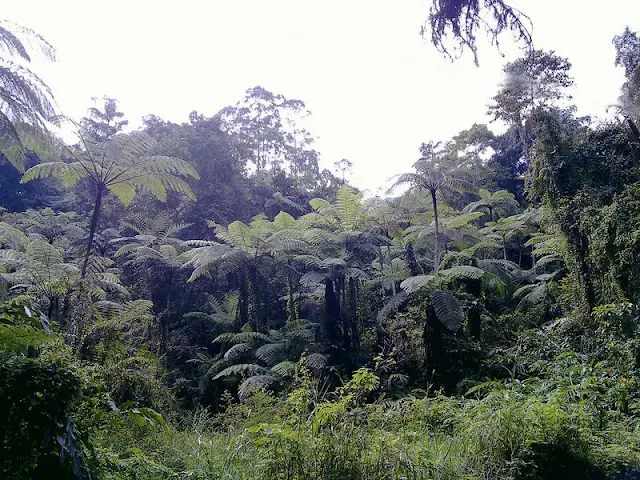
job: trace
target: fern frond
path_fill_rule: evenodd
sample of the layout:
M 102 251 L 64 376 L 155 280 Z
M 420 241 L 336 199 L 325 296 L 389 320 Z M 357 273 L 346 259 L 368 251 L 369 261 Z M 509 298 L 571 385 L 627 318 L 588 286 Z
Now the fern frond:
M 50 177 L 60 179 L 65 187 L 71 187 L 77 184 L 83 178 L 87 177 L 88 174 L 85 166 L 79 162 L 72 163 L 54 162 L 46 162 L 34 166 L 25 172 L 20 182 L 23 184 L 33 180 Z
M 256 375 L 248 378 L 238 387 L 238 397 L 243 400 L 256 393 L 267 389 L 280 380 L 277 376 L 267 374 L 265 375 Z
M 247 343 L 237 343 L 227 350 L 224 355 L 224 359 L 228 361 L 234 361 L 255 348 L 251 344 Z
M 428 285 L 434 281 L 436 277 L 433 275 L 420 275 L 416 276 L 410 277 L 401 282 L 400 286 L 404 291 L 405 293 L 409 294 L 413 293 L 417 291 L 424 286 Z
M 272 372 L 282 377 L 294 377 L 297 369 L 297 365 L 291 361 L 283 361 L 278 363 L 271 368 Z
M 311 369 L 316 371 L 320 371 L 327 367 L 328 361 L 327 357 L 325 355 L 318 353 L 313 353 L 305 357 L 305 365 Z
M 397 311 L 408 299 L 408 294 L 413 292 L 403 291 L 394 296 L 386 302 L 380 311 L 378 312 L 377 319 L 379 322 L 384 320 L 390 314 Z
M 237 364 L 228 367 L 224 369 L 212 378 L 215 380 L 225 377 L 234 376 L 243 376 L 268 375 L 271 373 L 269 369 L 256 364 Z
M 255 353 L 255 357 L 262 361 L 268 365 L 272 365 L 276 363 L 279 357 L 282 353 L 287 348 L 287 344 L 283 343 L 267 343 L 258 348 Z
M 464 321 L 464 313 L 460 304 L 450 291 L 444 290 L 437 290 L 431 293 L 431 303 L 438 319 L 449 331 L 454 332 L 460 328 Z
M 455 266 L 447 269 L 441 270 L 437 273 L 442 276 L 448 281 L 457 280 L 455 279 L 463 278 L 473 280 L 478 280 L 482 279 L 485 273 L 482 269 L 476 267 L 465 265 L 461 265 L 459 266 Z

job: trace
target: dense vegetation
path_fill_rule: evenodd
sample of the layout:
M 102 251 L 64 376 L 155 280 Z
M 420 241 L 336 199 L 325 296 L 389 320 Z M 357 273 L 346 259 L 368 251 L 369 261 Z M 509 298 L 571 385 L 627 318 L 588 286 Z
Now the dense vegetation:
M 303 128 L 306 104 L 257 87 L 211 118 L 194 112 L 180 125 L 149 114 L 142 129 L 132 132 L 115 99 L 101 98 L 78 123 L 56 114 L 50 91 L 28 68 L 28 45 L 39 45 L 50 58 L 53 49 L 34 32 L 0 23 L 2 150 L 0 183 L 0 469 L 2 478 L 193 479 L 456 479 L 640 478 L 640 405 L 640 130 L 640 38 L 629 29 L 614 39 L 616 62 L 626 73 L 615 120 L 601 123 L 577 116 L 571 102 L 571 63 L 553 52 L 532 50 L 504 67 L 504 80 L 489 103 L 489 113 L 507 126 L 502 134 L 476 123 L 447 141 L 422 143 L 413 171 L 399 173 L 386 197 L 367 198 L 346 180 L 350 161 L 335 162 L 339 175 L 320 169 L 312 135 Z M 74 128 L 78 143 L 68 145 L 45 130 L 52 120 Z M 479 2 L 467 2 L 471 20 Z

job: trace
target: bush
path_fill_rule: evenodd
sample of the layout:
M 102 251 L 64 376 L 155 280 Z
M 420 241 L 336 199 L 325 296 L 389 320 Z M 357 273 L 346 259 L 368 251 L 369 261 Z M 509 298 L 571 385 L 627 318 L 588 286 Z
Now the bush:
M 71 414 L 80 397 L 82 383 L 77 373 L 61 358 L 49 358 L 45 357 L 29 358 L 19 355 L 4 358 L 0 366 L 0 430 L 3 441 L 3 447 L 0 457 L 2 478 L 8 479 L 80 477 L 87 467 Z

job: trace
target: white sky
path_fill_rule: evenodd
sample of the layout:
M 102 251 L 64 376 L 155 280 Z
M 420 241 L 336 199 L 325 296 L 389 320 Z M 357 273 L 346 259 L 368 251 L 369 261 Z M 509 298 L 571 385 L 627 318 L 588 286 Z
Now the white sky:
M 312 114 L 308 128 L 317 138 L 323 166 L 333 169 L 333 162 L 346 157 L 354 163 L 353 183 L 376 192 L 393 175 L 410 169 L 422 140 L 445 140 L 476 122 L 486 122 L 485 108 L 501 79 L 501 65 L 519 55 L 507 37 L 502 38 L 506 59 L 496 52 L 481 33 L 480 69 L 475 67 L 469 53 L 452 65 L 418 34 L 422 21 L 427 18 L 430 0 L 217 0 L 149 1 L 24 0 L 4 3 L 1 17 L 35 29 L 57 47 L 58 63 L 36 68 L 51 87 L 64 114 L 79 119 L 91 104 L 91 96 L 114 96 L 134 126 L 143 116 L 151 113 L 181 124 L 193 109 L 208 116 L 241 99 L 246 89 L 256 85 L 305 101 Z M 575 100 L 582 114 L 604 115 L 605 107 L 615 102 L 622 79 L 622 71 L 614 68 L 612 38 L 627 26 L 640 30 L 640 2 L 633 0 L 511 0 L 532 18 L 536 48 L 552 49 L 571 60 L 576 81 Z

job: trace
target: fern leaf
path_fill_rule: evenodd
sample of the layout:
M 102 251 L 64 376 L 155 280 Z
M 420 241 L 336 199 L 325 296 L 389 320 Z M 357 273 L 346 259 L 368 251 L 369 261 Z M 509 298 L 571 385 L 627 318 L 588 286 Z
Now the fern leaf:
M 215 380 L 225 377 L 234 376 L 264 375 L 265 374 L 267 375 L 271 373 L 269 369 L 255 364 L 236 364 L 228 367 L 224 369 L 212 378 Z
M 279 356 L 282 352 L 286 350 L 287 344 L 283 343 L 267 343 L 258 348 L 255 353 L 255 357 L 264 362 L 268 365 L 272 365 L 276 363 Z
M 435 276 L 431 275 L 420 275 L 416 276 L 410 277 L 401 282 L 400 286 L 404 291 L 405 293 L 409 294 L 413 293 L 417 291 L 424 286 L 428 285 L 434 281 Z
M 325 355 L 318 353 L 312 353 L 305 358 L 305 362 L 306 366 L 312 369 L 312 370 L 319 371 L 327 367 L 328 361 L 327 357 Z
M 454 332 L 460 328 L 464 321 L 464 313 L 460 304 L 450 291 L 444 290 L 437 290 L 431 293 L 431 303 L 438 319 L 449 331 Z
M 254 348 L 251 344 L 247 343 L 237 343 L 230 348 L 224 355 L 224 359 L 230 361 L 234 361 L 238 359 L 238 358 L 252 350 Z
M 272 375 L 266 374 L 264 375 L 256 375 L 248 378 L 238 387 L 238 397 L 243 400 L 260 391 L 264 391 L 279 381 L 279 377 Z
M 282 377 L 291 377 L 295 376 L 296 371 L 297 367 L 295 363 L 291 361 L 282 361 L 271 368 L 272 372 Z

